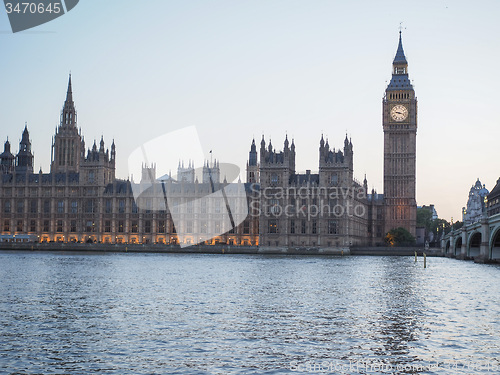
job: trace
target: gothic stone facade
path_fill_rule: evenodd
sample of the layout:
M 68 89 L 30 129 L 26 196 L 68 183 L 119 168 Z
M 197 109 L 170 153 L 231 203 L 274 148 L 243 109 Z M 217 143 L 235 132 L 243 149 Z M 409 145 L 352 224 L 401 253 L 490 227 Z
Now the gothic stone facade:
M 296 154 L 294 140 L 290 144 L 286 136 L 282 151 L 277 152 L 273 147 L 271 140 L 267 145 L 263 137 L 260 149 L 260 162 L 257 175 L 255 167 L 257 158 L 256 143 L 252 142 L 246 174 L 253 183 L 252 187 L 258 185 L 257 193 L 259 213 L 260 247 L 307 248 L 337 248 L 370 244 L 382 241 L 381 231 L 383 219 L 380 202 L 375 193 L 367 194 L 367 181 L 361 184 L 353 178 L 353 144 L 346 136 L 343 150 L 330 149 L 329 142 L 322 137 L 320 141 L 319 154 L 319 173 L 311 173 L 310 169 L 303 174 L 296 173 L 295 166 Z
M 416 233 L 416 144 L 417 122 L 417 101 L 414 90 L 408 76 L 408 64 L 403 50 L 402 41 L 400 32 L 398 49 L 393 64 L 392 78 L 386 90 L 383 100 L 384 161 L 384 197 L 386 209 L 385 214 L 385 233 L 396 227 L 405 227 L 414 237 Z
M 11 153 L 9 140 L 5 144 L 4 152 L 0 156 L 1 175 L 0 182 L 0 210 L 1 240 L 8 241 L 132 243 L 150 243 L 179 244 L 178 236 L 168 204 L 155 211 L 161 205 L 154 200 L 162 199 L 158 191 L 143 195 L 136 201 L 133 193 L 134 181 L 115 179 L 116 150 L 114 141 L 110 150 L 106 149 L 102 137 L 98 148 L 95 140 L 92 148 L 85 153 L 85 143 L 77 124 L 77 115 L 74 103 L 70 77 L 60 122 L 53 140 L 50 173 L 33 172 L 33 158 L 27 125 L 24 130 L 17 155 Z M 212 213 L 200 225 L 189 228 L 189 220 L 185 222 L 186 228 L 180 228 L 191 235 L 184 236 L 187 245 L 196 243 L 199 235 L 208 230 L 223 233 L 205 242 L 210 244 L 221 243 L 240 245 L 258 245 L 258 224 L 255 218 L 250 217 L 238 226 L 229 228 L 224 227 L 223 210 L 209 200 L 206 207 L 189 205 L 214 190 L 219 190 L 227 184 L 220 181 L 219 163 L 203 166 L 203 182 L 194 181 L 194 166 L 190 165 L 186 168 L 180 165 L 177 171 L 181 181 L 168 180 L 164 182 L 165 189 L 172 198 L 171 207 L 174 211 L 186 206 L 186 217 L 195 219 L 197 215 L 204 215 L 204 211 Z M 144 166 L 140 184 L 152 177 L 156 180 L 156 173 L 153 167 Z M 213 180 L 209 184 L 206 177 L 210 171 Z M 248 185 L 240 183 L 238 189 L 248 189 Z
M 53 138 L 50 173 L 34 172 L 29 132 L 26 125 L 16 156 L 12 153 L 8 139 L 0 159 L 0 239 L 13 241 L 24 240 L 40 241 L 124 243 L 154 243 L 175 244 L 179 242 L 178 230 L 182 230 L 184 245 L 197 243 L 209 232 L 224 233 L 203 241 L 208 244 L 217 243 L 274 247 L 339 247 L 380 244 L 389 229 L 403 226 L 415 235 L 416 217 L 415 184 L 417 105 L 415 93 L 408 77 L 407 64 L 400 35 L 398 48 L 393 64 L 393 74 L 383 100 L 384 160 L 384 194 L 368 193 L 366 178 L 362 185 L 353 178 L 353 144 L 346 136 L 343 149 L 332 149 L 322 136 L 319 146 L 319 173 L 297 173 L 295 166 L 295 144 L 285 139 L 282 151 L 277 151 L 263 139 L 259 151 L 253 140 L 247 165 L 247 183 L 232 184 L 234 189 L 246 191 L 249 216 L 236 227 L 228 226 L 223 207 L 217 207 L 216 201 L 202 199 L 228 185 L 221 181 L 217 163 L 205 164 L 201 182 L 195 177 L 194 164 L 179 165 L 177 180 L 157 178 L 154 166 L 144 166 L 140 183 L 115 178 L 116 151 L 114 142 L 107 150 L 103 139 L 86 151 L 84 140 L 78 127 L 70 77 L 59 125 Z M 141 197 L 135 200 L 133 189 L 149 180 L 160 181 L 152 189 L 141 192 Z M 176 228 L 172 218 L 173 210 L 185 210 L 182 228 Z M 162 205 L 160 187 L 165 188 L 172 200 Z M 205 177 L 212 175 L 210 183 Z

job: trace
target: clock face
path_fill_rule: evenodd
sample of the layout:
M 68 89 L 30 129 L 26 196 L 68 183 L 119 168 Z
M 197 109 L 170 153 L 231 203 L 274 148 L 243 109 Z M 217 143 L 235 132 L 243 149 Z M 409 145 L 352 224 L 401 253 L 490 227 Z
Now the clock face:
M 399 122 L 400 121 L 404 121 L 408 116 L 408 112 L 407 108 L 403 105 L 395 105 L 391 110 L 391 115 L 392 119 Z

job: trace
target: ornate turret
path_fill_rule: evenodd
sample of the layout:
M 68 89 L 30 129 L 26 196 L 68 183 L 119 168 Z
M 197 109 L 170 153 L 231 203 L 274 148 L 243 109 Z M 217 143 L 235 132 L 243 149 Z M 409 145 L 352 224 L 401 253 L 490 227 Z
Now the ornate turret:
M 192 163 L 190 159 L 188 162 L 188 167 L 184 168 L 184 161 L 182 161 L 182 162 L 178 168 L 177 174 L 177 178 L 179 182 L 180 182 L 194 183 L 195 177 L 195 173 L 194 162 Z
M 74 172 L 78 172 L 81 164 L 83 162 L 85 150 L 84 144 L 77 128 L 77 115 L 73 99 L 72 90 L 71 73 L 69 78 L 66 98 L 61 112 L 60 123 L 56 131 L 53 143 L 53 147 L 51 168 L 51 172 L 55 173 Z
M 266 150 L 264 137 L 261 144 L 259 179 L 262 184 L 264 179 L 271 181 L 273 185 L 282 184 L 289 180 L 289 178 L 295 174 L 295 147 L 293 141 L 290 148 L 287 137 L 286 135 L 284 143 L 284 151 L 278 151 L 272 148 L 271 139 Z
M 347 135 L 344 141 L 344 149 L 342 152 L 339 148 L 336 152 L 335 148 L 330 150 L 330 146 L 328 140 L 325 141 L 323 135 L 320 140 L 319 155 L 319 172 L 320 184 L 327 186 L 342 184 L 343 183 L 350 187 L 353 180 L 353 149 L 352 144 Z
M 202 179 L 203 183 L 215 184 L 220 183 L 220 167 L 219 162 L 215 159 L 212 164 L 207 160 L 203 167 L 202 175 Z
M 254 183 L 259 182 L 259 167 L 256 148 L 255 139 L 252 140 L 251 148 L 249 154 L 249 158 L 247 164 L 247 182 L 250 183 Z M 264 148 L 266 147 L 262 146 L 260 147 Z
M 116 155 L 116 151 L 114 139 L 113 139 L 111 147 L 111 160 L 114 164 L 115 163 Z
M 4 145 L 4 151 L 0 156 L 0 165 L 2 173 L 10 173 L 13 171 L 14 167 L 15 156 L 11 153 L 11 148 L 10 143 L 7 139 Z
M 67 93 L 66 99 L 64 103 L 63 108 L 61 115 L 61 124 L 65 126 L 76 126 L 77 121 L 76 118 L 76 110 L 74 104 L 72 94 L 72 90 L 71 75 L 70 73 L 69 77 Z
M 31 151 L 31 143 L 29 138 L 29 134 L 26 123 L 25 126 L 20 143 L 19 147 L 19 151 L 16 157 L 16 165 L 15 170 L 19 173 L 33 173 L 33 161 L 34 157 Z
M 257 155 L 256 148 L 255 139 L 252 140 L 251 149 L 249 153 L 249 158 L 248 165 L 251 166 L 256 166 L 257 164 Z

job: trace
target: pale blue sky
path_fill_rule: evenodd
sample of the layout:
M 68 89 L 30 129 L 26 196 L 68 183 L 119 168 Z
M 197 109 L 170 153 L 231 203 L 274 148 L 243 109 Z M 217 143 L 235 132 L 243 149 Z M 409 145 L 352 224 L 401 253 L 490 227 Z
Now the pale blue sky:
M 346 130 L 352 138 L 355 154 L 355 176 L 361 180 L 366 172 L 370 186 L 383 193 L 383 138 L 381 118 L 382 99 L 397 46 L 399 22 L 404 21 L 403 42 L 419 104 L 417 199 L 419 205 L 434 203 L 441 217 L 459 219 L 470 187 L 478 177 L 491 190 L 500 174 L 499 157 L 500 114 L 498 110 L 500 75 L 498 64 L 500 60 L 500 1 L 348 1 L 302 0 L 222 1 L 101 1 L 83 0 L 67 15 L 28 31 L 12 35 L 5 11 L 0 12 L 1 85 L 0 140 L 10 139 L 15 152 L 26 120 L 33 143 L 36 170 L 49 171 L 50 145 L 65 96 L 68 74 L 72 71 L 74 97 L 82 130 L 88 147 L 103 135 L 108 147 L 115 138 L 118 160 L 117 175 L 126 179 L 128 155 L 140 144 L 170 131 L 192 125 L 197 126 L 203 145 L 223 162 L 234 162 L 244 169 L 252 137 L 259 141 L 263 133 L 280 149 L 286 132 L 296 140 L 297 170 L 317 170 L 319 141 L 322 131 L 334 147 L 342 146 Z

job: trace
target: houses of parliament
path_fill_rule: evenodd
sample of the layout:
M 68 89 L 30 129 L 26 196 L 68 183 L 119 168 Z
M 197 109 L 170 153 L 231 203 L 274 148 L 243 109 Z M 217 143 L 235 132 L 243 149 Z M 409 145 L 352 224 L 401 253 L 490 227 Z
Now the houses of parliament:
M 202 198 L 229 185 L 221 176 L 218 161 L 204 163 L 202 178 L 197 178 L 194 165 L 180 163 L 176 178 L 170 178 L 162 182 L 163 189 L 169 192 L 169 201 L 162 206 L 154 203 L 138 204 L 133 193 L 133 181 L 115 178 L 117 152 L 114 140 L 108 148 L 102 138 L 87 149 L 78 125 L 70 75 L 59 124 L 52 141 L 50 173 L 33 170 L 34 161 L 28 127 L 23 130 L 18 151 L 15 155 L 8 139 L 0 156 L 0 241 L 123 243 L 179 245 L 216 244 L 278 248 L 333 248 L 383 244 L 386 233 L 393 228 L 404 227 L 414 235 L 416 230 L 416 156 L 417 100 L 408 75 L 408 65 L 404 52 L 400 33 L 397 51 L 393 61 L 392 78 L 386 89 L 382 102 L 382 127 L 384 134 L 384 193 L 368 192 L 368 181 L 358 182 L 353 175 L 354 148 L 352 140 L 345 138 L 343 149 L 330 148 L 329 140 L 319 136 L 318 172 L 297 173 L 295 166 L 296 155 L 295 142 L 285 136 L 282 149 L 278 150 L 263 137 L 258 148 L 254 139 L 251 143 L 245 181 L 234 185 L 246 194 L 245 219 L 238 222 L 223 219 L 224 210 L 215 202 Z M 154 165 L 144 165 L 140 183 L 158 179 Z M 172 215 L 180 206 L 188 219 L 182 226 L 175 222 Z M 217 233 L 208 239 L 206 233 Z

